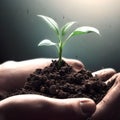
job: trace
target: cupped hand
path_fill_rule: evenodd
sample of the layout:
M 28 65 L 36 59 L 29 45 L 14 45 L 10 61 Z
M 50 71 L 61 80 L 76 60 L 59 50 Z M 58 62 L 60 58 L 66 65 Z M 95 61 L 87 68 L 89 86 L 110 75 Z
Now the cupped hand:
M 52 59 L 41 58 L 35 59 L 34 59 L 17 62 L 15 61 L 8 61 L 4 63 L 1 65 L 0 66 L 0 92 L 1 90 L 6 91 L 10 89 L 15 88 L 13 89 L 23 87 L 24 84 L 26 79 L 30 76 L 29 75 L 35 71 L 35 69 L 39 68 L 43 69 L 45 67 L 50 65 Z M 64 58 L 64 59 L 69 65 L 73 66 L 73 67 L 76 71 L 82 69 L 84 67 L 83 63 L 77 60 L 73 59 L 68 59 Z
M 49 120 L 85 120 L 93 114 L 96 108 L 96 106 L 94 102 L 90 99 L 84 98 L 80 98 L 62 99 L 58 99 L 50 98 L 39 95 L 28 94 L 26 95 L 18 95 L 7 98 L 1 101 L 0 102 L 0 120 Z M 18 88 L 23 86 L 25 82 L 25 80 L 29 75 L 31 73 L 37 68 L 43 68 L 51 63 L 51 59 L 33 59 L 35 60 L 30 60 L 19 62 L 10 61 L 5 63 L 0 66 L 0 90 L 1 92 L 9 90 L 15 88 L 13 89 Z M 76 71 L 82 69 L 84 66 L 80 61 L 71 59 L 64 59 L 69 65 L 73 66 L 73 67 Z
M 24 95 L 14 96 L 1 101 L 0 104 L 0 114 L 1 120 L 6 120 L 10 119 L 15 120 L 23 119 L 36 120 L 40 119 L 45 120 L 49 119 L 50 120 L 67 120 L 65 119 L 74 120 L 84 120 L 93 114 L 92 119 L 93 120 L 107 120 L 107 117 L 109 120 L 113 120 L 114 119 L 109 119 L 109 116 L 108 116 L 110 109 L 112 110 L 114 107 L 114 111 L 118 112 L 120 110 L 119 103 L 116 103 L 117 108 L 115 107 L 114 106 L 113 102 L 119 100 L 119 94 L 114 84 L 113 86 L 109 92 L 105 97 L 97 106 L 96 112 L 95 110 L 96 106 L 94 102 L 92 100 L 84 98 L 83 99 L 79 98 L 73 99 L 64 99 L 64 100 L 49 98 L 38 95 Z M 30 60 L 19 62 L 10 61 L 5 63 L 0 66 L 0 90 L 2 91 L 6 91 L 13 88 L 18 88 L 23 86 L 25 82 L 25 80 L 29 75 L 31 73 L 37 68 L 43 68 L 51 63 L 51 59 L 33 59 L 35 60 Z M 93 73 L 93 75 L 97 75 L 99 77 L 109 81 L 113 80 L 114 76 L 119 76 L 119 74 L 113 76 L 114 73 L 115 75 L 115 70 L 113 69 L 104 69 Z M 80 61 L 71 59 L 65 59 L 76 71 L 82 69 L 84 66 Z M 117 97 L 112 97 L 110 96 L 114 94 Z M 116 82 L 117 85 L 120 82 Z M 109 104 L 112 103 L 112 106 Z M 112 114 L 112 116 L 114 115 L 116 114 Z M 116 119 L 114 120 L 118 120 L 120 119 Z M 110 79 L 108 78 L 113 77 Z M 108 102 L 103 102 L 106 101 Z

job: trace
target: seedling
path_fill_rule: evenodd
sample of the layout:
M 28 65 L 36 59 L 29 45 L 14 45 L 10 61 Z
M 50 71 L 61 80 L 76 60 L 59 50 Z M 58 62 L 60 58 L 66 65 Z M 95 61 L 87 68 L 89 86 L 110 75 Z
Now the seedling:
M 46 39 L 42 40 L 38 45 L 39 46 L 44 46 L 42 45 L 49 46 L 56 46 L 56 47 L 58 51 L 58 55 L 59 67 L 61 66 L 62 59 L 62 55 L 63 49 L 66 44 L 69 40 L 70 39 L 74 36 L 79 35 L 91 33 L 94 32 L 92 33 L 97 33 L 99 36 L 100 34 L 99 30 L 93 27 L 85 26 L 79 27 L 77 28 L 68 35 L 66 37 L 66 35 L 71 27 L 76 23 L 75 21 L 69 22 L 65 24 L 62 28 L 59 28 L 59 27 L 56 21 L 51 18 L 47 16 L 41 15 L 37 15 L 37 16 L 42 18 L 53 30 L 56 34 L 57 36 L 58 42 L 55 42 L 57 43 L 50 41 L 52 40 Z

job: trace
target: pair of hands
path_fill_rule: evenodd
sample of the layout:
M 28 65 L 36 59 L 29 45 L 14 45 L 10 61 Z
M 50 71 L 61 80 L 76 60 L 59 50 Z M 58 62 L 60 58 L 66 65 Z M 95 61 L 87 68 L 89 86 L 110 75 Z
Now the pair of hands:
M 18 95 L 7 98 L 1 101 L 0 102 L 0 120 L 53 120 L 86 120 L 90 115 L 92 120 L 119 120 L 120 118 L 119 112 L 120 110 L 120 94 L 119 90 L 120 86 L 120 74 L 115 71 L 114 69 L 108 68 L 109 69 L 105 69 L 94 72 L 93 75 L 96 75 L 101 78 L 104 78 L 106 82 L 106 85 L 109 81 L 113 81 L 114 83 L 112 87 L 107 94 L 100 103 L 96 105 L 91 99 L 83 98 L 60 99 L 58 99 L 50 98 L 39 95 Z M 37 68 L 43 68 L 51 63 L 51 59 L 34 59 L 32 60 L 23 61 L 19 62 L 11 61 L 6 62 L 1 65 L 0 66 L 0 93 L 3 94 L 3 93 L 8 91 L 8 90 L 22 87 L 24 84 L 26 79 L 29 75 L 31 73 Z M 66 62 L 70 65 L 77 71 L 83 68 L 84 67 L 83 63 L 77 60 L 69 59 L 65 59 Z

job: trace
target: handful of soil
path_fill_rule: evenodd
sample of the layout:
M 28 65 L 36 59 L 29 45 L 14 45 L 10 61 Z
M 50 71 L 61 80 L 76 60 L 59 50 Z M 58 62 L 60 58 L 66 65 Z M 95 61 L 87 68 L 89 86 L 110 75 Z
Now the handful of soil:
M 15 90 L 10 91 L 7 95 L 1 96 L 0 95 L 1 99 L 2 99 L 6 98 L 4 96 L 8 97 L 11 96 L 21 94 L 38 94 L 50 97 L 62 99 L 67 98 L 82 98 L 80 97 L 90 98 L 94 100 L 97 103 L 102 100 L 102 99 L 106 94 L 109 89 L 112 85 L 106 85 L 102 79 L 98 79 L 96 75 L 96 77 L 93 77 L 91 72 L 85 69 L 83 69 L 77 72 L 70 66 L 65 62 L 63 60 L 61 67 L 58 67 L 58 61 L 51 61 L 53 62 L 49 65 L 51 66 L 46 67 L 43 69 L 36 69 L 34 73 L 31 73 L 29 77 L 26 81 L 23 88 Z

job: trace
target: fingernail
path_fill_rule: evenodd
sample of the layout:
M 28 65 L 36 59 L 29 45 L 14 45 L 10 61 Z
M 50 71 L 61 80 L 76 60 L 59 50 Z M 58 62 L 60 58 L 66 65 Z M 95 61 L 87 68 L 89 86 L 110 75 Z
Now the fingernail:
M 73 67 L 76 71 L 80 71 L 83 67 L 84 69 L 84 65 L 81 63 L 76 63 L 78 62 L 74 63 Z
M 96 106 L 94 102 L 95 101 L 89 100 L 81 100 L 80 103 L 81 110 L 84 114 L 88 115 L 92 115 L 94 112 L 96 108 Z

